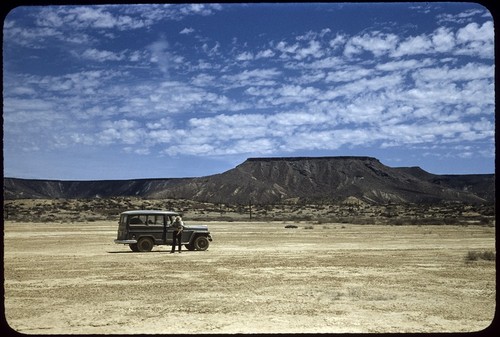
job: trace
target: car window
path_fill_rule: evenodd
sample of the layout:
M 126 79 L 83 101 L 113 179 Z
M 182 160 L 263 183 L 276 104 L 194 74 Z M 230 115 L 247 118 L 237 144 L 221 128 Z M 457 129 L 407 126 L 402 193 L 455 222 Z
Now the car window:
M 148 225 L 159 226 L 163 226 L 164 224 L 164 216 L 162 215 L 149 215 L 147 219 L 147 223 Z
M 126 227 L 127 216 L 123 214 L 120 217 L 119 226 L 119 230 L 124 230 Z
M 133 216 L 129 216 L 129 225 L 142 225 L 147 224 L 147 216 L 145 215 L 131 215 Z

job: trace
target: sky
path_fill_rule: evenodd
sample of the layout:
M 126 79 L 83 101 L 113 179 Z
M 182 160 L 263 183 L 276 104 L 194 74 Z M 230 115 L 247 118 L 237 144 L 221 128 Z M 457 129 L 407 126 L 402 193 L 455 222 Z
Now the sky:
M 371 156 L 392 167 L 418 166 L 433 174 L 462 174 L 495 173 L 495 140 L 494 35 L 492 14 L 486 8 L 474 3 L 397 3 L 154 4 L 150 5 L 24 6 L 13 8 L 5 18 L 3 28 L 3 134 L 4 176 L 35 179 L 84 180 L 197 177 L 221 173 L 233 168 L 251 157 Z

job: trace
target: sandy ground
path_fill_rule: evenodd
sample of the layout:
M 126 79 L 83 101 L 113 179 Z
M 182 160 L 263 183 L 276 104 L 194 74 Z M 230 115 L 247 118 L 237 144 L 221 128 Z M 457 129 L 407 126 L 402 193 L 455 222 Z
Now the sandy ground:
M 469 251 L 495 251 L 495 230 L 491 227 L 467 226 L 403 226 L 323 224 L 307 230 L 308 224 L 299 223 L 297 229 L 284 229 L 285 223 L 207 223 L 214 239 L 207 251 L 168 254 L 169 247 L 157 246 L 151 253 L 132 253 L 127 246 L 113 244 L 117 226 L 115 221 L 67 224 L 35 224 L 6 222 L 4 228 L 4 268 L 5 312 L 7 323 L 16 331 L 28 334 L 243 333 L 462 332 L 479 331 L 489 326 L 493 319 L 495 308 L 495 262 L 482 260 L 467 262 L 464 258 Z

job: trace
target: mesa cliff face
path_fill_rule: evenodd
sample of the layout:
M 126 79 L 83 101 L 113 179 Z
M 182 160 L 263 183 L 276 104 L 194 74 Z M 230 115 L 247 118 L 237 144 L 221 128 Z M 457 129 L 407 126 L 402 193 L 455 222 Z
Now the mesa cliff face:
M 47 181 L 4 178 L 4 195 L 5 199 L 24 198 L 83 198 L 125 196 L 136 196 L 155 199 L 162 198 L 179 198 L 218 203 L 256 203 L 261 204 L 287 202 L 342 202 L 346 200 L 357 200 L 371 204 L 392 203 L 429 203 L 447 201 L 474 203 L 494 202 L 494 175 L 434 175 L 417 167 L 407 168 L 393 168 L 383 165 L 377 158 L 367 157 L 293 157 L 291 158 L 250 158 L 236 167 L 223 173 L 199 178 L 119 180 L 105 181 Z
M 203 178 L 196 178 L 153 195 L 153 197 L 179 197 L 204 201 L 242 203 L 271 203 L 295 200 L 315 202 L 323 201 L 340 202 L 353 197 L 368 203 L 407 202 L 412 203 L 449 201 L 470 202 L 484 202 L 494 195 L 494 184 L 493 175 L 479 175 L 475 181 L 469 179 L 469 185 L 462 186 L 461 181 L 466 181 L 467 176 L 443 176 L 433 175 L 420 169 L 416 172 L 405 168 L 393 168 L 383 165 L 377 159 L 369 157 L 321 157 L 317 158 L 251 158 L 235 168 L 221 174 Z M 472 192 L 473 186 L 480 182 L 490 187 L 491 193 L 485 193 L 481 197 Z M 434 179 L 441 183 L 433 183 Z

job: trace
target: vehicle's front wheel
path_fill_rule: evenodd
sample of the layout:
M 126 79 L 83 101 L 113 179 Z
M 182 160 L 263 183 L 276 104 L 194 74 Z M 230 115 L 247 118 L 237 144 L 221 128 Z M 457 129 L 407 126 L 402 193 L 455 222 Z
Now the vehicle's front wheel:
M 195 248 L 193 244 L 187 244 L 185 245 L 186 249 L 189 249 L 187 250 L 191 251 L 195 250 Z
M 139 252 L 138 246 L 137 243 L 132 243 L 134 244 L 129 244 L 130 249 L 134 252 Z
M 203 236 L 199 236 L 194 240 L 193 245 L 196 250 L 203 251 L 207 250 L 207 249 L 209 246 L 209 242 L 207 237 Z
M 153 241 L 149 238 L 142 238 L 140 239 L 139 240 L 137 244 L 138 250 L 138 251 L 143 252 L 150 252 L 152 249 L 154 245 Z

